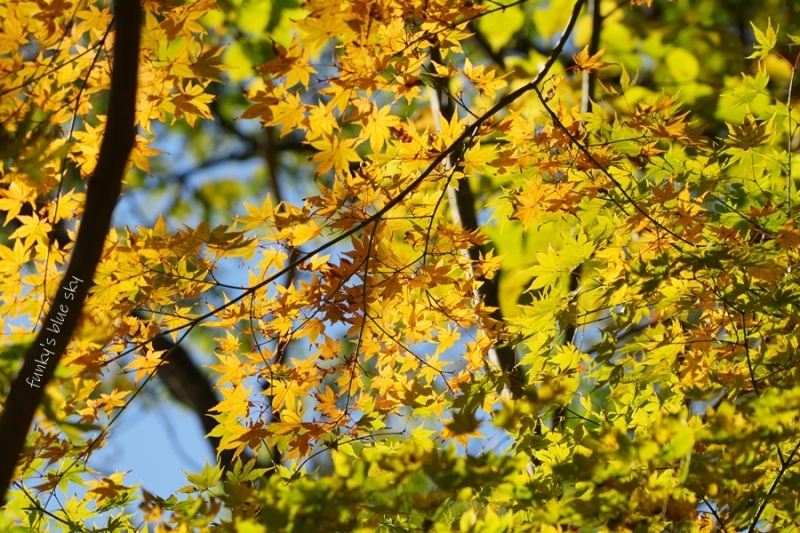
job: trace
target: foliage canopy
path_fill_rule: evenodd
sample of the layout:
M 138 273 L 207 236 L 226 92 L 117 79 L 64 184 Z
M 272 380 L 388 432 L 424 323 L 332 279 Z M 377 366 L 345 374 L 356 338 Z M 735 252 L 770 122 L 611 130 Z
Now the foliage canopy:
M 30 430 L 0 435 L 26 446 L 4 460 L 15 470 L 0 528 L 18 531 L 555 531 L 789 531 L 800 523 L 800 315 L 800 229 L 796 224 L 800 136 L 793 83 L 800 56 L 800 4 L 771 0 L 615 1 L 305 0 L 142 1 L 142 16 L 125 16 L 139 1 L 0 1 L 0 210 L 4 211 L 0 260 L 0 313 L 5 318 L 0 366 L 1 429 L 30 422 L 16 415 L 32 355 L 57 309 L 55 301 L 82 255 L 82 233 L 101 257 L 69 310 L 78 327 L 41 382 L 43 395 Z M 194 474 L 176 495 L 159 495 L 93 468 L 91 460 L 123 412 L 157 377 L 201 418 L 220 462 Z M 108 176 L 107 144 L 129 161 L 122 196 L 139 210 L 137 220 L 95 224 L 92 194 Z M 133 151 L 107 139 L 128 128 L 115 111 L 126 69 L 136 88 Z M 190 339 L 214 351 L 201 372 L 181 341 Z M 138 70 L 127 68 L 125 46 L 139 52 Z M 120 39 L 139 19 L 140 41 Z M 215 179 L 196 178 L 216 169 Z

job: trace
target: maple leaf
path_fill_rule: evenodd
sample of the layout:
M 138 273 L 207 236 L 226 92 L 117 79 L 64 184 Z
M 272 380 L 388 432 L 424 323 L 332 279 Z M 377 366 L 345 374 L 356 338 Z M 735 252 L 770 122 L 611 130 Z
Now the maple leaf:
M 80 35 L 89 30 L 93 38 L 99 38 L 101 34 L 105 32 L 112 18 L 110 7 L 106 7 L 101 9 L 94 5 L 88 4 L 85 9 L 78 11 L 76 18 L 80 21 L 76 28 L 76 33 Z
M 36 190 L 21 182 L 13 181 L 7 189 L 0 189 L 0 210 L 6 211 L 6 217 L 4 226 L 17 216 L 22 208 L 26 203 L 35 208 Z
M 264 199 L 264 201 L 260 207 L 254 206 L 244 201 L 244 205 L 247 212 L 247 216 L 241 216 L 237 217 L 237 221 L 247 223 L 243 230 L 245 233 L 262 225 L 267 225 L 273 221 L 273 213 L 274 209 L 271 197 L 268 193 Z
M 174 40 L 180 35 L 190 39 L 195 36 L 193 34 L 204 34 L 205 30 L 198 20 L 205 15 L 206 11 L 203 7 L 204 2 L 197 2 L 197 3 L 176 8 L 165 13 L 166 16 L 160 25 L 166 32 L 167 37 L 170 41 Z
M 24 245 L 22 239 L 15 239 L 12 250 L 0 243 L 0 272 L 12 278 L 18 278 L 23 267 L 30 259 L 30 248 Z
M 131 488 L 121 484 L 127 472 L 118 472 L 107 477 L 103 477 L 97 481 L 91 481 L 87 482 L 88 492 L 93 499 L 110 499 L 119 497 L 121 491 L 130 491 Z
M 223 64 L 220 58 L 220 56 L 227 46 L 209 48 L 200 54 L 197 59 L 191 62 L 191 70 L 194 75 L 201 79 L 207 79 L 222 82 L 221 74 L 232 67 Z
M 84 127 L 86 131 L 76 131 L 74 134 L 76 141 L 72 152 L 70 152 L 69 157 L 79 164 L 82 175 L 87 176 L 93 171 L 96 165 L 97 155 L 99 152 L 99 147 L 97 141 L 103 134 L 105 127 L 104 120 L 104 116 L 101 122 L 97 127 L 88 124 Z
M 321 234 L 323 227 L 319 226 L 313 219 L 309 223 L 301 225 L 296 225 L 283 231 L 288 234 L 288 239 L 291 246 L 298 247 L 306 243 Z
M 246 366 L 236 355 L 227 353 L 215 353 L 215 356 L 220 360 L 221 364 L 217 365 L 209 365 L 209 368 L 221 374 L 218 380 L 218 385 L 222 385 L 230 383 L 237 387 L 247 375 L 247 370 Z
M 270 428 L 274 428 L 274 435 L 286 435 L 298 432 L 303 429 L 303 425 L 301 417 L 296 413 L 292 411 L 285 411 L 281 413 L 280 421 L 274 422 L 270 424 Z
M 298 129 L 306 120 L 305 114 L 308 107 L 302 103 L 298 95 L 291 93 L 287 93 L 282 101 L 280 101 L 274 106 L 269 109 L 272 114 L 272 119 L 268 121 L 262 121 L 263 124 L 271 126 L 281 125 L 281 137 L 289 134 L 294 129 Z
M 730 146 L 747 150 L 766 143 L 772 137 L 774 130 L 773 119 L 771 118 L 767 121 L 757 121 L 751 113 L 747 113 L 742 126 L 726 123 L 730 134 L 726 142 Z
M 102 393 L 97 403 L 98 407 L 102 407 L 105 411 L 106 415 L 110 417 L 115 407 L 122 407 L 126 405 L 124 398 L 129 395 L 132 391 L 119 391 L 115 389 L 110 394 Z
M 261 120 L 262 125 L 271 123 L 273 119 L 272 109 L 280 100 L 272 94 L 262 90 L 258 90 L 253 94 L 248 94 L 247 97 L 255 103 L 246 110 L 240 117 L 244 119 L 257 118 Z
M 472 36 L 472 33 L 462 30 L 466 29 L 467 23 L 462 23 L 457 26 L 449 28 L 447 31 L 441 31 L 435 32 L 439 42 L 439 45 L 442 50 L 451 50 L 456 53 L 463 53 L 463 49 L 461 47 L 461 42 Z M 423 24 L 421 28 L 426 29 L 426 24 Z
M 264 64 L 258 68 L 259 71 L 269 73 L 277 77 L 285 76 L 286 80 L 282 85 L 282 89 L 288 89 L 300 82 L 304 87 L 308 87 L 311 75 L 315 74 L 316 70 L 309 64 L 310 55 L 307 49 L 301 47 L 295 37 L 288 50 L 273 40 L 273 48 L 276 58 Z
M 272 397 L 272 408 L 277 411 L 281 411 L 285 406 L 289 411 L 293 411 L 301 404 L 298 400 L 302 398 L 309 386 L 302 384 L 291 378 L 275 378 L 269 380 L 270 384 L 269 390 L 263 393 Z
M 400 126 L 400 118 L 391 114 L 392 106 L 388 105 L 379 109 L 373 106 L 372 111 L 369 115 L 362 120 L 363 127 L 358 140 L 369 140 L 371 149 L 376 153 L 380 151 L 386 141 L 392 133 L 392 128 Z
M 485 94 L 490 98 L 496 98 L 496 90 L 506 86 L 507 82 L 501 78 L 505 76 L 496 77 L 496 72 L 492 69 L 487 69 L 484 65 L 473 67 L 468 57 L 465 60 L 464 74 L 475 86 L 481 94 Z
M 600 58 L 605 54 L 605 46 L 591 57 L 589 55 L 589 47 L 587 44 L 579 53 L 572 56 L 578 69 L 583 71 L 590 72 L 612 65 L 612 63 L 601 61 Z
M 771 19 L 768 18 L 767 28 L 766 33 L 757 28 L 751 21 L 751 23 L 756 41 L 755 50 L 748 58 L 765 59 L 777 43 L 777 31 L 771 27 Z M 778 25 L 778 31 L 781 29 Z
M 2 25 L 3 30 L 0 34 L 0 53 L 8 53 L 13 52 L 27 43 L 27 33 L 25 28 L 17 18 L 12 16 L 11 17 L 5 16 Z
M 330 39 L 340 36 L 348 31 L 348 27 L 341 17 L 331 14 L 327 14 L 323 17 L 309 16 L 298 23 L 298 28 L 306 34 L 305 41 L 312 50 L 322 45 Z
M 136 142 L 131 153 L 131 158 L 135 166 L 149 175 L 152 176 L 152 172 L 149 161 L 149 158 L 155 156 L 165 154 L 163 152 L 148 146 L 150 141 L 141 136 L 137 135 L 136 138 Z
M 339 125 L 332 111 L 333 106 L 327 105 L 320 101 L 316 106 L 310 108 L 308 116 L 306 120 L 308 125 L 309 131 L 307 138 L 311 140 L 321 137 L 333 134 L 334 129 L 338 129 Z
M 426 379 L 429 384 L 433 383 L 437 377 L 442 377 L 443 369 L 451 362 L 447 361 L 439 361 L 439 354 L 435 354 L 427 359 L 420 369 L 418 375 Z
M 149 375 L 163 364 L 169 364 L 165 361 L 162 362 L 162 357 L 165 352 L 164 350 L 155 351 L 149 349 L 142 355 L 134 354 L 134 360 L 129 363 L 125 368 L 127 370 L 135 370 L 136 372 L 134 379 L 137 382 L 144 377 Z
M 467 446 L 470 437 L 482 437 L 479 430 L 480 422 L 475 415 L 475 413 L 468 410 L 460 410 L 453 413 L 453 419 L 446 422 L 445 426 L 441 431 L 441 437 L 446 440 L 454 438 L 463 446 Z
M 173 101 L 175 108 L 175 117 L 173 121 L 178 119 L 184 117 L 189 125 L 194 127 L 198 117 L 209 119 L 213 118 L 207 104 L 214 100 L 214 96 L 206 93 L 203 86 L 194 84 L 190 82 Z
M 24 238 L 24 242 L 26 249 L 35 243 L 47 245 L 49 240 L 48 234 L 52 229 L 52 225 L 48 222 L 46 218 L 40 218 L 35 212 L 30 216 L 18 215 L 17 220 L 22 224 L 9 237 L 10 240 Z
M 487 146 L 481 147 L 480 143 L 476 143 L 465 152 L 463 159 L 463 173 L 468 174 L 475 172 L 483 172 L 486 165 L 495 159 L 496 146 L 491 144 Z
M 310 160 L 319 164 L 315 174 L 318 176 L 334 167 L 337 174 L 341 176 L 345 176 L 349 175 L 349 166 L 351 162 L 360 162 L 361 159 L 353 148 L 356 142 L 355 139 L 340 140 L 338 136 L 328 135 L 324 139 L 312 142 L 311 145 L 319 151 Z
M 343 412 L 338 408 L 336 404 L 339 398 L 331 387 L 326 387 L 322 393 L 316 393 L 315 396 L 319 403 L 314 409 L 323 413 L 323 414 L 331 419 L 339 419 Z
M 218 436 L 222 437 L 218 451 L 227 450 L 233 450 L 233 458 L 239 457 L 244 450 L 249 447 L 256 453 L 261 446 L 263 441 L 270 436 L 270 432 L 264 427 L 265 423 L 260 419 L 243 425 L 229 426 L 224 426 L 222 431 L 209 433 L 209 436 Z
M 225 388 L 221 389 L 223 400 L 210 410 L 218 412 L 224 413 L 227 420 L 232 421 L 227 425 L 238 425 L 236 421 L 240 418 L 247 418 L 252 403 L 249 399 L 253 387 L 245 388 L 239 384 L 231 388 Z
M 800 246 L 800 230 L 795 229 L 795 223 L 793 219 L 789 219 L 784 225 L 781 230 L 779 235 L 776 239 L 783 249 L 788 250 Z
M 409 104 L 420 94 L 420 86 L 424 85 L 422 79 L 417 76 L 411 75 L 402 75 L 395 78 L 395 86 L 396 100 L 404 96 Z

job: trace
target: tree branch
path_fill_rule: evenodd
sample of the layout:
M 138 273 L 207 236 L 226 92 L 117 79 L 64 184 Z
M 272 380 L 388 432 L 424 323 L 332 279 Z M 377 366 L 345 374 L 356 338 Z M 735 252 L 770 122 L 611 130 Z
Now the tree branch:
M 36 339 L 26 353 L 23 365 L 13 382 L 0 422 L 0 502 L 5 504 L 5 497 L 37 407 L 78 322 L 88 290 L 101 256 L 112 215 L 121 191 L 121 182 L 135 136 L 135 108 L 137 87 L 141 8 L 138 0 L 115 0 L 115 33 L 114 55 L 107 123 L 99 154 L 97 166 L 88 183 L 85 210 L 70 263 Z
M 454 222 L 471 233 L 479 229 L 474 197 L 468 176 L 464 176 L 457 181 L 456 187 L 448 186 L 448 191 Z M 509 390 L 513 398 L 522 397 L 525 381 L 521 368 L 517 364 L 515 348 L 507 345 L 495 345 L 490 349 L 489 356 L 493 363 L 497 364 L 509 378 Z M 477 299 L 492 309 L 491 318 L 501 325 L 504 321 L 499 302 L 498 287 L 500 272 L 490 280 L 481 274 L 475 278 L 478 283 Z M 456 106 L 446 87 L 446 79 L 437 78 L 435 96 L 432 100 L 432 109 L 437 130 L 441 131 L 440 118 L 450 121 L 456 113 Z M 489 251 L 483 247 L 477 246 L 468 249 L 466 255 L 475 263 Z M 433 47 L 430 58 L 439 64 L 443 62 L 439 48 Z M 449 171 L 453 166 L 453 162 L 449 157 L 444 163 Z
M 588 0 L 588 9 L 592 18 L 592 28 L 589 46 L 589 55 L 590 57 L 597 53 L 599 46 L 599 42 L 603 18 L 600 11 L 600 0 Z M 583 71 L 582 84 L 581 113 L 589 112 L 590 104 L 594 97 L 596 82 L 596 72 Z

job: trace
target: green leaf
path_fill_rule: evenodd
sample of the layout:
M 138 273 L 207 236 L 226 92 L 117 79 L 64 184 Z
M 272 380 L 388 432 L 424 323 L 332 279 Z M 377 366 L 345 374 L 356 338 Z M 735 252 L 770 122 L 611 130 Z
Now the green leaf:
M 251 482 L 261 477 L 269 470 L 265 468 L 257 469 L 253 467 L 256 465 L 255 459 L 252 459 L 245 464 L 242 463 L 241 458 L 237 458 L 233 470 L 226 473 L 227 482 L 234 483 Z
M 207 460 L 204 470 L 199 474 L 195 474 L 184 472 L 187 476 L 188 481 L 197 489 L 189 492 L 201 492 L 210 489 L 219 483 L 222 473 L 219 465 L 211 466 Z M 187 492 L 182 489 L 178 492 Z
M 742 84 L 733 91 L 730 95 L 733 99 L 736 105 L 743 105 L 751 102 L 764 93 L 769 81 L 769 76 L 765 69 L 760 69 L 755 76 L 743 75 Z
M 524 271 L 525 274 L 533 276 L 534 278 L 528 290 L 534 290 L 543 288 L 550 285 L 555 285 L 562 275 L 570 271 L 568 267 L 564 266 L 558 253 L 554 249 L 550 249 L 546 252 L 537 254 L 539 264 L 529 268 Z
M 771 21 L 769 18 L 766 33 L 765 33 L 760 30 L 751 22 L 757 44 L 755 46 L 755 51 L 748 58 L 764 59 L 774 47 L 777 42 L 777 33 L 771 26 Z
M 630 76 L 625 67 L 623 63 L 620 64 L 622 71 L 620 78 L 620 83 L 623 94 L 627 91 L 632 84 L 635 85 L 636 81 L 638 77 L 638 71 L 632 82 Z

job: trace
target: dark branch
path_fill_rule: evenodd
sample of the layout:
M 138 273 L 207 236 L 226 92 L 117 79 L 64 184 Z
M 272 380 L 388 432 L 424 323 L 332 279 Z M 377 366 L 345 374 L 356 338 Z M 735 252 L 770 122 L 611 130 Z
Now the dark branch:
M 467 175 L 458 180 L 456 187 L 451 192 L 451 208 L 454 213 L 454 219 L 459 222 L 462 228 L 471 232 L 477 231 L 479 227 L 475 205 L 475 198 Z M 522 396 L 525 382 L 521 369 L 517 364 L 515 347 L 497 344 L 493 348 L 498 364 L 509 379 L 510 383 L 509 389 L 513 397 L 517 398 Z M 478 294 L 484 305 L 493 308 L 491 318 L 498 324 L 504 323 L 499 301 L 499 289 L 498 284 L 500 272 L 494 278 L 489 279 L 482 275 L 476 277 L 479 284 Z M 443 119 L 449 122 L 456 112 L 456 105 L 446 86 L 447 80 L 440 78 L 436 78 L 436 97 L 438 101 L 438 107 Z M 479 261 L 482 255 L 486 255 L 490 250 L 477 246 L 469 249 L 468 254 L 471 260 L 475 262 Z M 443 62 L 441 54 L 438 48 L 433 48 L 431 54 L 431 60 L 439 63 Z M 453 165 L 448 158 L 448 167 Z
M 138 0 L 115 0 L 115 45 L 107 123 L 99 154 L 97 166 L 88 183 L 85 211 L 69 265 L 43 324 L 35 340 L 27 352 L 21 369 L 13 382 L 0 423 L 0 502 L 5 502 L 5 497 L 37 407 L 78 322 L 89 287 L 100 259 L 113 212 L 120 194 L 122 178 L 135 137 L 135 108 L 137 84 L 139 45 L 140 5 Z

